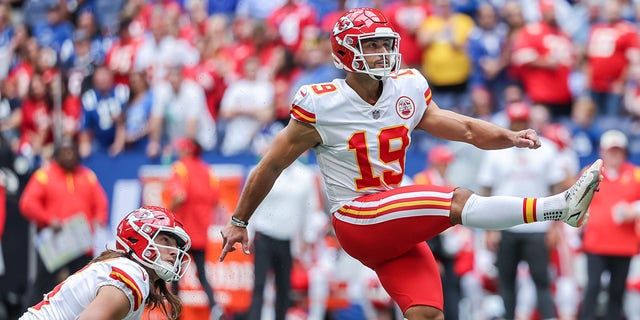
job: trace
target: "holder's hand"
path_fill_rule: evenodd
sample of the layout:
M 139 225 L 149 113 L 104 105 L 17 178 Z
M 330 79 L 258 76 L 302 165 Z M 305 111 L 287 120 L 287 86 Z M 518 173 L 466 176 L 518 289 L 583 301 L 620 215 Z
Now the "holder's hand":
M 222 239 L 223 237 L 222 251 L 218 261 L 222 262 L 228 253 L 236 250 L 234 244 L 240 242 L 242 249 L 245 254 L 250 254 L 248 239 L 248 234 L 246 229 L 232 225 L 230 221 L 221 231 Z

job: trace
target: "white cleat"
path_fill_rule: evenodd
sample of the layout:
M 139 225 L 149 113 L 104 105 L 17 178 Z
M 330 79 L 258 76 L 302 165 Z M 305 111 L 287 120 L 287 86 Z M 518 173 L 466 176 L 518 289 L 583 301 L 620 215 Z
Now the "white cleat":
M 595 193 L 598 189 L 599 182 L 602 180 L 603 168 L 603 161 L 599 158 L 586 170 L 582 174 L 581 176 L 573 186 L 567 190 L 563 194 L 568 206 L 568 210 L 566 211 L 565 215 L 561 220 L 574 227 L 580 227 L 586 224 L 589 217 L 588 208 Z

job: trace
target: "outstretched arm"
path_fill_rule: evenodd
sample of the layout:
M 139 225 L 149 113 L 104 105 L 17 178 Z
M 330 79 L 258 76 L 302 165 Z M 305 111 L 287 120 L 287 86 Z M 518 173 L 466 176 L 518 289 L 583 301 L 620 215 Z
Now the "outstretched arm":
M 312 126 L 292 119 L 287 126 L 275 138 L 269 150 L 249 176 L 246 182 L 237 207 L 233 215 L 237 219 L 247 222 L 255 210 L 269 192 L 282 171 L 294 161 L 305 151 L 321 143 L 320 135 Z M 245 253 L 249 253 L 248 246 L 248 238 L 246 229 L 236 226 L 229 222 L 221 232 L 223 239 L 223 246 L 220 261 L 224 259 L 227 253 L 235 250 L 234 243 L 240 242 Z
M 489 150 L 496 149 L 501 149 L 511 147 L 518 147 L 535 149 L 541 146 L 540 141 L 534 129 L 528 129 L 520 131 L 513 131 L 483 120 L 470 117 L 447 110 L 440 109 L 436 103 L 432 100 L 417 127 L 423 130 L 438 138 L 469 143 L 481 149 Z

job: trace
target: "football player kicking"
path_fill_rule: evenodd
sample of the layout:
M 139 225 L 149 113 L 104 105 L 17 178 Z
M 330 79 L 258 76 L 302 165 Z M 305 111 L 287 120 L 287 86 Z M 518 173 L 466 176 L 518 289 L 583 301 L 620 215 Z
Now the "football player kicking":
M 438 138 L 466 142 L 482 149 L 498 149 L 512 147 L 536 149 L 541 145 L 535 130 L 512 131 L 487 122 L 442 109 L 432 100 L 431 91 L 425 78 L 416 69 L 400 69 L 399 36 L 383 14 L 376 9 L 360 8 L 348 11 L 338 19 L 331 35 L 332 53 L 336 66 L 348 72 L 345 79 L 337 79 L 332 82 L 302 86 L 295 96 L 291 109 L 291 121 L 276 138 L 269 151 L 249 176 L 232 219 L 222 230 L 223 246 L 220 261 L 240 242 L 243 252 L 249 253 L 246 227 L 253 212 L 268 192 L 280 173 L 307 149 L 314 148 L 331 206 L 332 223 L 339 242 L 346 252 L 376 272 L 384 288 L 397 303 L 407 319 L 443 319 L 443 292 L 436 262 L 425 241 L 456 224 L 487 229 L 502 229 L 525 223 L 547 220 L 561 220 L 575 227 L 581 227 L 588 219 L 587 209 L 601 179 L 602 161 L 598 160 L 586 170 L 574 185 L 563 193 L 544 198 L 482 197 L 462 188 L 427 185 L 400 186 L 404 173 L 406 155 L 412 130 L 417 127 Z

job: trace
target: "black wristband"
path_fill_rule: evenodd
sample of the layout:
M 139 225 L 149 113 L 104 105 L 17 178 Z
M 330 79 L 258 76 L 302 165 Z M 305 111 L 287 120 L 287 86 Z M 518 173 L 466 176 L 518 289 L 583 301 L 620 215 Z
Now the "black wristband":
M 244 228 L 245 228 L 248 226 L 248 222 L 242 220 L 234 216 L 232 216 L 231 219 L 231 224 L 237 227 Z

